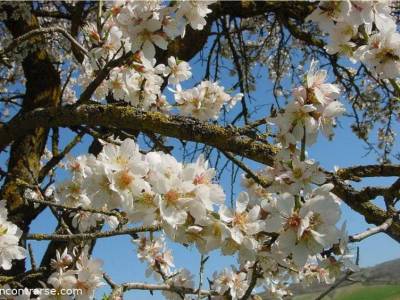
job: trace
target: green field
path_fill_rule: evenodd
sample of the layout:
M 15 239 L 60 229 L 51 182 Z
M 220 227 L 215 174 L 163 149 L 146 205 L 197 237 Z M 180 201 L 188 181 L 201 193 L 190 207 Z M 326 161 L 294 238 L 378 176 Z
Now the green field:
M 330 294 L 323 299 L 329 300 L 400 300 L 400 285 L 371 285 L 353 284 L 355 285 L 340 288 L 335 290 Z M 294 300 L 313 300 L 319 294 L 318 293 L 314 294 L 308 294 L 294 297 Z

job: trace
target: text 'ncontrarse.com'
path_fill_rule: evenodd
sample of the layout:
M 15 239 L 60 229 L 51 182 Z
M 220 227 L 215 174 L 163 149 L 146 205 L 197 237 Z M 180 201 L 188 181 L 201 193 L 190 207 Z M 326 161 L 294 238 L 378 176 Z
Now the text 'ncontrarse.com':
M 7 299 L 11 296 L 76 296 L 84 294 L 82 289 L 71 289 L 63 288 L 59 289 L 49 288 L 31 288 L 33 289 L 27 288 L 0 288 L 0 300 Z

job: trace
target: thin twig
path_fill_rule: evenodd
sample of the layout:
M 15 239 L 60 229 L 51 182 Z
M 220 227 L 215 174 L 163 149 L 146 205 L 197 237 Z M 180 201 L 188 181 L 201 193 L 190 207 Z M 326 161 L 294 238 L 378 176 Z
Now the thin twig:
M 35 240 L 42 241 L 46 240 L 61 241 L 77 241 L 92 240 L 96 239 L 122 235 L 134 235 L 141 232 L 150 232 L 159 231 L 161 228 L 161 226 L 157 225 L 155 226 L 145 226 L 132 228 L 128 228 L 120 230 L 115 230 L 100 232 L 88 233 L 66 234 L 43 234 L 39 233 L 33 234 L 29 234 L 24 238 L 27 240 Z
M 47 268 L 40 268 L 36 270 L 30 270 L 24 273 L 13 276 L 0 276 L 0 285 L 4 285 L 13 282 L 22 282 L 26 281 L 43 277 L 43 276 L 47 270 Z
M 41 182 L 50 171 L 68 154 L 81 140 L 84 135 L 83 131 L 75 136 L 69 144 L 65 147 L 61 153 L 56 153 L 42 168 L 39 173 L 38 181 Z
M 205 255 L 201 254 L 200 263 L 199 274 L 199 278 L 198 295 L 198 300 L 202 299 L 201 298 L 201 291 L 203 282 L 203 278 L 204 268 L 205 264 L 209 257 L 205 257 L 203 256 Z
M 260 185 L 264 188 L 268 188 L 271 184 L 267 182 L 262 178 L 256 174 L 241 161 L 236 158 L 235 157 L 232 153 L 223 151 L 221 151 L 225 156 L 240 168 L 244 171 L 245 171 L 248 176 L 253 179 L 256 183 Z
M 317 297 L 315 300 L 320 300 L 322 299 L 331 292 L 339 286 L 339 285 L 348 280 L 348 279 L 354 272 L 350 270 L 346 272 L 346 273 L 342 278 L 338 280 L 331 286 Z
M 87 55 L 88 51 L 63 28 L 56 26 L 55 27 L 41 28 L 32 30 L 23 35 L 20 36 L 12 41 L 4 50 L 0 52 L 0 56 L 4 56 L 7 53 L 11 51 L 22 43 L 26 41 L 35 36 L 45 34 L 56 33 L 56 32 L 60 33 L 66 37 L 71 43 L 72 44 L 84 54 Z
M 122 284 L 123 289 L 124 291 L 131 290 L 153 290 L 168 291 L 185 294 L 198 294 L 198 293 L 197 289 L 191 288 L 181 287 L 168 284 L 155 284 L 137 283 L 131 282 L 133 283 L 126 283 Z M 218 295 L 217 292 L 210 290 L 201 290 L 200 293 L 202 295 Z
M 122 296 L 124 292 L 122 286 L 114 282 L 110 276 L 105 273 L 103 273 L 103 277 L 107 283 L 108 284 L 109 284 L 112 290 L 112 291 L 108 299 L 122 299 Z
M 348 280 L 351 281 L 349 277 L 353 274 L 354 274 L 354 271 L 352 270 L 347 270 L 345 274 L 342 278 L 338 280 L 331 286 L 325 291 L 318 296 L 315 300 L 320 300 L 322 299 L 331 292 L 335 289 L 340 286 L 340 284 Z M 360 254 L 359 247 L 357 247 L 356 263 L 357 267 L 359 264 Z M 355 282 L 354 280 L 353 282 Z
M 32 246 L 29 242 L 28 246 L 28 250 L 30 258 L 31 266 L 32 271 L 36 271 L 37 269 L 36 263 L 33 252 Z
M 33 199 L 27 198 L 26 200 L 37 203 L 50 206 L 57 208 L 73 211 L 83 211 L 93 213 L 101 214 L 110 216 L 114 216 L 122 223 L 126 223 L 125 219 L 120 213 L 112 211 L 106 211 L 89 208 L 77 207 L 73 207 L 60 204 L 45 200 Z
M 255 261 L 253 266 L 253 270 L 251 278 L 249 285 L 249 286 L 246 291 L 242 298 L 239 300 L 248 300 L 251 295 L 251 294 L 257 283 L 258 275 L 257 266 L 258 262 L 256 261 Z

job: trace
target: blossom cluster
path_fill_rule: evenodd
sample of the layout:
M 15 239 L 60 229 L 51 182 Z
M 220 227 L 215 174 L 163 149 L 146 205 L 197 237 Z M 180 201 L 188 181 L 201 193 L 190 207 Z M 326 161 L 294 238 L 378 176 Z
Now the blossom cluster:
M 111 94 L 116 101 L 124 101 L 135 107 L 148 111 L 153 110 L 167 112 L 173 108 L 161 92 L 164 87 L 164 81 L 175 87 L 171 90 L 175 93 L 176 107 L 183 115 L 190 116 L 203 120 L 216 119 L 223 105 L 229 109 L 244 95 L 240 94 L 233 97 L 224 92 L 224 88 L 220 86 L 215 82 L 204 81 L 194 88 L 187 90 L 182 90 L 180 83 L 191 78 L 191 69 L 189 64 L 173 56 L 169 57 L 166 66 L 162 63 L 158 64 L 155 57 L 156 47 L 166 51 L 169 42 L 180 36 L 184 36 L 186 26 L 190 25 L 194 30 L 201 30 L 206 23 L 205 18 L 211 11 L 208 7 L 213 1 L 176 1 L 173 6 L 166 6 L 157 1 L 146 2 L 142 1 L 127 2 L 119 1 L 108 10 L 104 20 L 105 24 L 101 30 L 94 24 L 87 24 L 84 31 L 86 37 L 92 48 L 83 62 L 82 71 L 82 85 L 86 86 L 91 83 L 107 61 L 120 58 L 127 53 L 132 53 L 133 62 L 127 66 L 118 67 L 111 70 L 107 79 L 102 82 L 95 92 L 95 99 L 100 100 L 105 99 Z
M 184 164 L 177 161 L 172 155 L 153 151 L 143 154 L 132 139 L 106 144 L 98 155 L 86 154 L 69 161 L 68 167 L 71 172 L 71 178 L 58 186 L 55 192 L 55 201 L 66 206 L 96 209 L 98 213 L 81 210 L 71 213 L 73 224 L 79 231 L 89 231 L 104 222 L 113 228 L 136 224 L 148 226 L 160 225 L 164 234 L 174 241 L 185 245 L 194 244 L 203 255 L 217 248 L 225 255 L 239 254 L 240 272 L 233 269 L 215 275 L 215 289 L 223 294 L 228 292 L 234 300 L 241 298 L 249 284 L 251 270 L 256 268 L 254 262 L 260 261 L 262 283 L 269 293 L 281 297 L 288 294 L 284 283 L 289 279 L 304 280 L 315 277 L 315 272 L 305 272 L 311 261 L 317 261 L 317 268 L 326 272 L 325 281 L 331 280 L 337 272 L 330 272 L 325 262 L 335 260 L 340 269 L 344 264 L 339 257 L 345 257 L 347 249 L 342 247 L 338 258 L 320 256 L 323 251 L 346 241 L 346 232 L 335 227 L 340 217 L 339 200 L 332 192 L 333 184 L 324 184 L 325 176 L 320 170 L 316 162 L 306 157 L 305 147 L 315 142 L 319 131 L 331 137 L 335 118 L 344 112 L 344 107 L 338 100 L 340 89 L 336 85 L 325 82 L 326 72 L 318 70 L 314 60 L 303 85 L 293 90 L 293 99 L 285 109 L 269 120 L 277 129 L 276 139 L 281 149 L 271 167 L 267 167 L 257 174 L 269 185 L 262 187 L 249 178 L 244 177 L 243 184 L 247 191 L 240 192 L 233 208 L 225 205 L 225 195 L 221 186 L 214 180 L 215 170 L 209 167 L 207 162 L 201 155 L 195 162 Z M 164 280 L 174 274 L 172 253 L 165 248 L 165 242 L 162 238 L 142 237 L 136 241 L 139 259 L 148 263 L 147 275 L 153 274 L 156 278 Z M 101 213 L 116 211 L 126 216 L 127 224 L 121 224 L 117 217 Z M 170 277 L 180 280 L 189 286 L 191 276 Z M 297 270 L 296 275 L 286 270 Z M 213 88 L 218 92 L 224 93 L 217 88 Z
M 167 5 L 161 1 L 115 1 L 110 3 L 112 6 L 107 8 L 102 17 L 103 24 L 101 29 L 97 24 L 90 24 L 86 25 L 86 29 L 87 37 L 96 49 L 92 52 L 98 55 L 95 56 L 105 58 L 110 56 L 117 55 L 120 50 L 136 52 L 141 51 L 149 59 L 155 58 L 156 53 L 156 47 L 166 51 L 169 42 L 179 36 L 184 37 L 187 25 L 191 26 L 193 30 L 202 30 L 206 22 L 205 17 L 212 11 L 207 7 L 216 1 L 205 1 L 177 2 L 172 5 Z
M 226 268 L 220 272 L 215 272 L 213 275 L 213 287 L 217 293 L 222 295 L 229 291 L 230 295 L 231 295 L 232 299 L 239 299 L 243 297 L 249 287 L 248 274 L 245 272 L 238 270 Z
M 122 38 L 127 40 L 131 45 L 131 50 L 134 52 L 141 49 L 148 58 L 154 57 L 156 51 L 155 46 L 163 50 L 167 49 L 168 41 L 177 37 L 185 35 L 186 26 L 190 25 L 193 30 L 202 30 L 206 23 L 205 17 L 212 11 L 207 7 L 215 1 L 194 1 L 188 2 L 184 1 L 175 3 L 171 6 L 168 6 L 159 1 L 144 2 L 140 1 L 118 1 L 110 10 L 113 16 L 113 21 L 122 34 Z
M 329 34 L 329 43 L 326 48 L 328 53 L 332 54 L 339 53 L 350 57 L 355 62 L 358 60 L 369 66 L 372 73 L 377 75 L 381 78 L 394 78 L 399 76 L 400 72 L 400 35 L 396 30 L 396 24 L 394 19 L 391 15 L 390 1 L 347 1 L 324 1 L 320 3 L 319 7 L 308 16 L 308 20 L 316 22 L 321 30 Z M 363 41 L 361 45 L 359 41 Z
M 104 146 L 103 151 L 96 157 L 90 154 L 78 157 L 69 163 L 72 174 L 72 179 L 59 186 L 56 193 L 56 200 L 66 205 L 85 208 L 89 207 L 101 210 L 109 210 L 120 209 L 125 211 L 130 222 L 141 222 L 145 225 L 152 225 L 161 222 L 167 227 L 175 229 L 191 220 L 198 222 L 203 221 L 207 216 L 207 210 L 212 210 L 213 204 L 224 202 L 224 194 L 220 186 L 212 182 L 215 170 L 207 168 L 207 163 L 201 156 L 196 163 L 185 165 L 178 162 L 173 156 L 159 152 L 150 152 L 145 155 L 140 152 L 138 147 L 132 139 L 126 139 L 119 145 L 108 144 Z M 116 226 L 117 219 L 99 214 L 80 212 L 74 215 L 75 223 L 80 230 L 85 231 L 96 225 L 98 221 L 105 217 L 112 228 Z
M 79 252 L 77 248 L 73 249 L 72 253 L 68 253 L 67 247 L 61 254 L 57 249 L 56 254 L 56 258 L 51 260 L 51 266 L 54 271 L 50 276 L 46 282 L 57 291 L 64 289 L 73 289 L 78 290 L 81 292 L 74 298 L 78 300 L 91 299 L 94 297 L 94 293 L 96 289 L 104 284 L 103 280 L 102 261 L 98 259 L 93 259 L 89 258 L 86 248 Z M 44 297 L 40 297 L 40 299 L 47 299 L 45 295 Z M 62 296 L 68 299 L 72 297 L 66 296 Z
M 340 218 L 340 201 L 332 192 L 333 184 L 325 184 L 326 178 L 315 161 L 307 158 L 306 146 L 314 144 L 320 131 L 331 139 L 336 117 L 340 116 L 345 110 L 343 105 L 338 101 L 340 91 L 339 86 L 325 82 L 327 73 L 322 70 L 317 70 L 317 63 L 313 60 L 304 83 L 293 91 L 293 100 L 281 111 L 268 120 L 277 127 L 275 137 L 280 149 L 273 165 L 258 172 L 257 176 L 261 177 L 268 187 L 262 187 L 250 178 L 243 176 L 243 186 L 247 189 L 253 206 L 261 202 L 262 215 L 266 215 L 264 232 L 278 235 L 267 242 L 268 248 L 261 248 L 257 254 L 268 286 L 268 292 L 275 291 L 276 296 L 283 297 L 288 291 L 282 283 L 290 278 L 295 281 L 300 280 L 307 282 L 315 279 L 331 282 L 339 274 L 338 270 L 351 266 L 346 246 L 347 234 L 344 227 L 340 230 L 335 226 Z M 336 245 L 342 245 L 336 253 L 337 257 L 333 255 L 327 257 L 323 255 L 324 249 L 333 249 Z M 313 264 L 321 276 L 315 276 L 315 272 L 307 272 L 312 262 L 317 262 Z M 282 266 L 300 272 L 295 274 L 282 270 Z
M 161 224 L 164 232 L 174 241 L 184 244 L 195 244 L 201 253 L 206 253 L 219 247 L 226 256 L 238 252 L 242 266 L 260 259 L 268 291 L 285 296 L 287 292 L 280 286 L 281 282 L 289 276 L 280 266 L 282 264 L 302 271 L 308 261 L 344 238 L 343 234 L 335 227 L 340 215 L 338 200 L 331 192 L 332 186 L 327 184 L 309 191 L 302 185 L 291 193 L 265 191 L 264 196 L 250 202 L 256 184 L 248 185 L 248 193 L 242 192 L 237 199 L 235 209 L 224 205 L 225 197 L 221 187 L 212 181 L 216 171 L 207 167 L 207 162 L 201 157 L 194 163 L 184 165 L 178 162 L 170 155 L 159 152 L 141 153 L 134 141 L 127 139 L 119 145 L 107 144 L 98 156 L 89 155 L 81 156 L 70 162 L 69 167 L 72 173 L 72 180 L 67 181 L 57 188 L 55 197 L 58 202 L 69 206 L 93 208 L 103 211 L 120 210 L 124 212 L 130 223 L 148 225 Z M 136 241 L 139 258 L 149 264 L 147 275 L 167 276 L 173 274 L 173 261 L 171 252 L 166 250 L 164 239 L 159 239 L 142 237 Z M 239 299 L 248 285 L 249 273 L 243 272 L 228 271 L 215 277 L 215 288 L 223 293 L 228 291 L 234 299 Z M 111 226 L 118 227 L 118 219 L 99 213 L 80 211 L 72 213 L 75 226 L 82 231 L 89 230 L 101 221 L 108 222 Z M 192 278 L 183 272 L 180 277 L 171 276 L 171 280 L 180 280 L 188 286 Z M 273 238 L 271 234 L 278 234 L 278 238 Z M 220 276 L 230 278 L 223 281 Z M 302 193 L 302 200 L 297 199 Z
M 71 173 L 71 178 L 57 186 L 54 192 L 54 201 L 64 206 L 83 209 L 71 210 L 72 225 L 80 232 L 90 232 L 105 222 L 111 229 L 127 228 L 132 225 L 160 226 L 163 234 L 176 242 L 186 245 L 195 245 L 201 253 L 206 254 L 219 248 L 224 255 L 238 255 L 240 267 L 216 273 L 212 285 L 217 293 L 228 294 L 234 299 L 240 299 L 250 286 L 253 271 L 258 273 L 257 286 L 262 286 L 270 296 L 281 298 L 289 293 L 285 282 L 300 280 L 306 281 L 317 280 L 332 281 L 341 269 L 350 265 L 346 248 L 347 234 L 344 228 L 339 230 L 336 225 L 340 217 L 339 200 L 332 192 L 333 186 L 325 183 L 325 177 L 314 160 L 307 158 L 305 147 L 315 142 L 320 131 L 331 137 L 335 118 L 345 110 L 338 100 L 340 91 L 336 85 L 325 82 L 327 73 L 317 69 L 317 63 L 313 62 L 303 85 L 294 89 L 292 102 L 268 121 L 276 126 L 276 140 L 281 151 L 276 155 L 274 164 L 256 174 L 268 185 L 261 186 L 251 179 L 244 177 L 243 184 L 246 190 L 239 194 L 233 208 L 227 205 L 223 189 L 215 180 L 215 171 L 202 156 L 192 163 L 180 163 L 172 155 L 153 151 L 142 153 L 133 139 L 116 140 L 112 143 L 105 143 L 99 155 L 86 154 L 71 159 L 65 164 Z M 194 287 L 192 277 L 186 270 L 174 270 L 172 254 L 166 247 L 165 239 L 151 235 L 136 240 L 139 259 L 148 263 L 148 269 L 146 274 L 175 285 L 190 288 Z M 93 269 L 92 275 L 88 274 L 87 292 L 89 296 L 100 283 L 99 270 L 100 266 L 84 267 L 78 263 L 73 266 L 58 268 L 47 282 L 56 288 L 82 283 L 80 271 L 86 268 Z M 225 92 L 221 89 L 209 83 L 203 84 L 215 100 Z M 67 252 L 58 254 L 52 265 L 58 264 L 69 257 Z M 337 248 L 336 256 L 323 254 L 325 250 Z M 164 296 L 169 299 L 176 297 L 176 293 L 167 291 Z M 87 257 L 76 261 L 89 264 Z
M 137 255 L 140 260 L 147 263 L 148 267 L 146 271 L 146 276 L 153 276 L 158 280 L 164 280 L 165 283 L 181 288 L 187 288 L 194 289 L 194 284 L 193 275 L 186 269 L 174 269 L 173 258 L 171 250 L 167 249 L 165 240 L 163 236 L 156 238 L 148 238 L 143 236 L 133 241 L 137 246 Z M 167 300 L 178 300 L 183 298 L 178 294 L 171 291 L 163 291 L 162 293 Z
M 178 107 L 181 111 L 181 114 L 185 116 L 191 116 L 200 120 L 217 119 L 220 111 L 225 104 L 228 110 L 234 106 L 236 102 L 241 100 L 244 94 L 240 93 L 232 97 L 224 91 L 224 88 L 220 86 L 215 82 L 206 81 L 202 81 L 199 85 L 191 89 L 186 90 L 182 90 L 180 86 L 178 86 L 175 92 L 175 99 Z
M 4 270 L 10 270 L 12 266 L 12 260 L 20 260 L 26 258 L 26 253 L 25 249 L 19 246 L 19 241 L 23 232 L 14 224 L 8 221 L 8 211 L 6 207 L 6 201 L 2 200 L 0 203 L 0 268 Z
M 308 146 L 315 143 L 319 131 L 323 132 L 330 139 L 333 135 L 332 129 L 335 124 L 335 118 L 343 114 L 345 110 L 343 105 L 338 100 L 340 93 L 340 89 L 338 85 L 327 83 L 325 82 L 327 75 L 326 70 L 317 70 L 318 62 L 313 60 L 308 71 L 305 84 L 299 87 L 294 89 L 293 94 L 294 100 L 287 105 L 284 112 L 279 114 L 270 120 L 278 127 L 278 140 L 284 148 L 290 148 L 290 145 L 295 145 L 304 138 Z

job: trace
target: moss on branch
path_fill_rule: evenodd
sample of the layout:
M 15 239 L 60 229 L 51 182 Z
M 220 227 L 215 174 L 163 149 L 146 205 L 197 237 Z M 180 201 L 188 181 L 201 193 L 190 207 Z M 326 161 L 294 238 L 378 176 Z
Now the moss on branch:
M 168 116 L 164 114 L 156 112 L 143 112 L 132 107 L 109 105 L 99 105 L 87 105 L 69 106 L 58 108 L 43 108 L 27 113 L 20 117 L 13 120 L 7 125 L 0 126 L 0 148 L 4 147 L 17 138 L 33 128 L 44 127 L 65 127 L 81 125 L 100 126 L 111 128 L 123 128 L 154 132 L 165 136 L 202 143 L 215 147 L 222 150 L 235 153 L 265 164 L 272 164 L 274 156 L 277 151 L 276 147 L 265 142 L 256 140 L 245 135 L 241 135 L 237 129 L 233 127 L 224 127 L 214 124 L 200 122 L 194 119 L 175 116 Z

